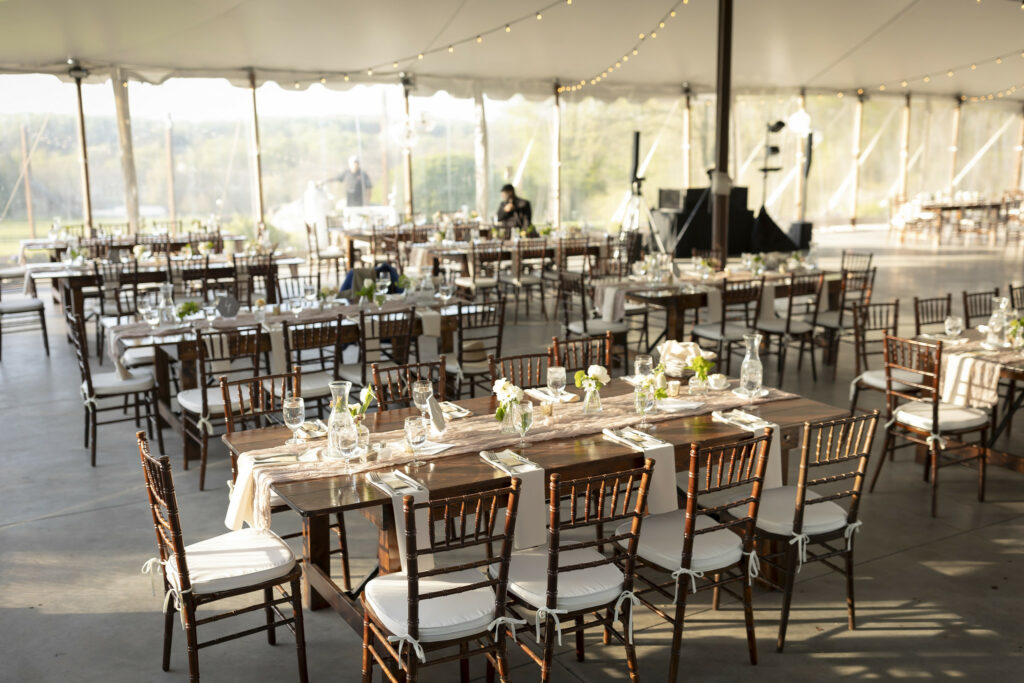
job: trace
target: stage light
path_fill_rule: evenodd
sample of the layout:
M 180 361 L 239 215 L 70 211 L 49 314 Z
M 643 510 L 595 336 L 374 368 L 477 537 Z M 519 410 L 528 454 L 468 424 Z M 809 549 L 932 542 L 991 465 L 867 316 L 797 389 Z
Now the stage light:
M 784 121 L 779 120 L 768 124 L 768 130 L 772 133 L 776 133 L 782 130 L 786 125 Z

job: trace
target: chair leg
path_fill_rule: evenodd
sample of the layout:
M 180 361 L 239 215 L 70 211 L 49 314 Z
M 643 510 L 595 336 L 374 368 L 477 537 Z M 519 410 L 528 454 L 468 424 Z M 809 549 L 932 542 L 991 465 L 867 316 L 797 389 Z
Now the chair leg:
M 851 401 L 850 406 L 849 413 L 851 417 L 855 414 L 858 402 L 860 391 L 860 387 L 859 383 L 855 381 L 853 384 Z M 883 456 L 884 458 L 884 451 Z
M 721 591 L 719 586 L 715 586 L 712 590 L 712 607 L 715 611 L 719 610 L 720 606 L 720 595 Z M 721 578 L 721 574 L 714 574 L 714 580 L 717 584 Z
M 199 490 L 204 490 L 208 451 L 208 434 L 205 428 L 198 426 L 201 433 L 201 454 L 200 467 Z
M 469 673 L 468 644 L 464 642 L 459 645 L 461 659 L 459 660 L 460 676 L 460 683 L 469 683 Z
M 778 365 L 778 373 L 779 377 L 778 382 L 780 387 L 782 386 L 784 378 L 788 347 L 789 346 L 788 339 L 784 336 L 780 336 L 780 341 Z
M 746 569 L 744 569 L 743 591 L 744 613 L 748 644 L 749 658 L 752 665 L 757 665 L 757 648 L 753 610 L 752 603 L 752 587 L 748 578 L 746 578 Z
M 625 601 L 621 615 L 621 624 L 622 632 L 626 639 L 624 643 L 626 655 L 628 671 L 631 683 L 638 683 L 640 682 L 637 656 L 635 644 L 628 639 L 628 626 L 632 617 L 632 613 L 633 606 L 629 601 Z
M 343 587 L 345 591 L 351 591 L 351 580 L 349 559 L 349 555 L 347 549 L 347 536 L 343 512 L 339 512 L 336 516 L 339 539 L 339 544 L 342 568 Z
M 577 661 L 582 662 L 584 661 L 584 635 L 583 628 L 584 618 L 580 616 L 575 618 L 575 623 L 577 630 L 575 634 L 575 649 Z
M 675 611 L 675 616 L 672 623 L 673 627 L 673 632 L 669 664 L 669 671 L 667 679 L 668 683 L 674 683 L 678 680 L 679 660 L 681 645 L 681 640 L 684 623 L 687 591 L 686 590 L 686 582 L 682 581 L 683 584 L 679 592 L 679 596 Z
M 197 633 L 194 611 L 187 605 L 183 605 L 183 608 L 192 612 L 186 616 L 186 634 L 189 674 L 189 683 L 199 683 L 200 679 L 199 674 L 199 669 Z
M 88 449 L 89 445 L 89 415 L 90 411 L 88 407 L 85 407 L 83 413 L 84 417 L 83 442 L 83 447 Z
M 883 448 L 877 463 L 873 477 L 869 488 L 869 492 L 873 492 L 881 470 L 884 463 L 886 454 L 892 446 L 893 438 L 892 434 L 887 430 L 883 444 Z
M 308 683 L 308 673 L 304 629 L 301 592 L 301 580 L 297 578 L 290 582 L 290 594 L 294 619 L 294 632 L 296 643 L 296 651 L 300 683 Z
M 788 545 L 786 550 L 785 559 L 785 573 L 783 591 L 783 599 L 780 616 L 779 630 L 777 640 L 777 652 L 782 652 L 784 647 L 791 607 L 793 587 L 795 579 L 796 549 L 794 545 Z
M 929 448 L 929 458 L 931 473 L 931 516 L 936 518 L 937 514 L 938 477 L 939 469 L 939 449 L 937 444 L 934 440 Z
M 163 644 L 162 667 L 163 672 L 169 671 L 170 665 L 170 659 L 175 617 L 175 612 L 172 601 L 164 615 L 164 639 Z
M 980 452 L 978 456 L 978 502 L 984 502 L 985 498 L 987 467 L 987 457 L 988 451 L 986 443 L 988 443 L 987 430 L 983 430 L 981 436 L 981 442 L 979 446 Z
M 89 414 L 90 450 L 91 466 L 96 467 L 96 459 L 97 441 L 96 437 L 97 431 L 97 414 L 95 409 L 90 409 Z
M 40 311 L 39 314 L 44 347 L 47 357 L 50 357 L 50 352 L 48 340 L 48 334 L 46 324 L 45 315 L 44 311 Z
M 543 625 L 544 631 L 544 636 L 542 644 L 541 668 L 540 683 L 548 683 L 551 677 L 554 643 L 554 630 L 552 620 L 549 615 L 545 620 Z
M 853 540 L 851 536 L 850 544 L 850 548 L 845 554 L 846 585 L 847 591 L 848 625 L 850 630 L 856 630 L 855 613 L 854 584 L 854 571 Z
M 275 616 L 273 608 L 271 605 L 274 599 L 273 587 L 263 589 L 265 605 L 265 610 L 266 622 L 269 627 L 275 622 Z M 267 643 L 271 645 L 276 645 L 276 629 L 272 627 L 267 630 Z
M 152 415 L 153 427 L 158 443 L 158 447 L 161 454 L 165 451 L 164 442 L 162 435 L 162 430 L 160 426 L 160 419 L 158 411 L 158 404 L 155 389 L 150 394 L 148 398 Z
M 372 646 L 373 634 L 370 628 L 370 620 L 368 615 L 364 613 L 363 626 L 362 667 L 362 683 L 371 683 L 372 677 L 373 657 L 370 650 Z

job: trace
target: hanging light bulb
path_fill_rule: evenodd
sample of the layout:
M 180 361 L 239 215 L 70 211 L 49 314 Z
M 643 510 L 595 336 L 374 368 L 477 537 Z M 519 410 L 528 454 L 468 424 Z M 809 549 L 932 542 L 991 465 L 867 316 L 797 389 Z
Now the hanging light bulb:
M 923 79 L 924 82 L 927 83 L 931 80 L 929 76 L 925 76 Z
M 996 64 L 1002 64 L 1003 62 L 1002 58 L 998 58 L 995 60 Z
M 542 20 L 542 13 L 538 12 L 537 11 L 536 18 L 538 21 Z
M 645 39 L 645 35 L 642 31 L 641 33 L 639 33 L 638 37 L 640 40 L 644 40 Z
M 449 45 L 448 47 L 448 51 L 449 53 L 453 53 L 454 51 L 454 47 L 453 45 Z
M 398 68 L 398 63 L 396 60 L 392 65 L 393 68 L 396 69 Z
M 883 84 L 879 86 L 879 91 L 884 91 L 886 90 L 886 86 Z
M 481 35 L 479 35 L 476 37 L 476 41 L 478 44 L 483 42 L 483 39 Z
M 954 71 L 951 70 L 946 73 L 947 77 L 953 77 L 954 75 Z
M 345 74 L 343 78 L 343 79 L 347 83 L 350 79 L 349 75 Z
M 510 31 L 512 30 L 510 25 L 508 24 L 506 24 L 505 28 L 505 32 L 508 33 L 512 32 Z
M 908 87 L 908 83 L 905 79 L 904 81 L 901 81 L 901 87 L 905 87 L 904 88 Z
M 371 68 L 367 70 L 367 74 L 368 76 L 372 76 L 373 74 L 373 69 Z
M 971 64 L 970 67 L 971 71 L 976 70 L 977 66 L 976 64 Z
M 419 53 L 417 57 L 420 61 L 421 60 L 424 58 L 424 54 L 423 53 Z

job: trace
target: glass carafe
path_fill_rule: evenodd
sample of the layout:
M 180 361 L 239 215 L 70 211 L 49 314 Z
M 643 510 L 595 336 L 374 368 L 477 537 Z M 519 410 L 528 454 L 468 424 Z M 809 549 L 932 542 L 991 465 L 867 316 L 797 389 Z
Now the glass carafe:
M 328 447 L 327 456 L 335 459 L 343 457 L 341 452 L 342 442 L 349 441 L 356 437 L 356 426 L 348 406 L 348 399 L 351 389 L 352 383 L 347 381 L 333 381 L 328 384 L 332 395 L 332 409 L 328 421 Z
M 1004 297 L 993 297 L 992 312 L 989 319 L 987 327 L 986 341 L 987 345 L 994 347 L 1002 347 L 1007 346 L 1009 316 L 1008 312 L 1009 306 L 1009 300 Z
M 763 336 L 759 334 L 747 334 L 743 336 L 746 349 L 744 358 L 741 365 L 740 378 L 740 392 L 752 399 L 760 395 L 761 391 L 763 375 L 763 365 L 759 357 L 759 347 Z
M 175 316 L 173 290 L 173 284 L 169 283 L 160 284 L 158 304 L 158 309 L 160 310 L 162 322 L 172 324 L 175 322 Z

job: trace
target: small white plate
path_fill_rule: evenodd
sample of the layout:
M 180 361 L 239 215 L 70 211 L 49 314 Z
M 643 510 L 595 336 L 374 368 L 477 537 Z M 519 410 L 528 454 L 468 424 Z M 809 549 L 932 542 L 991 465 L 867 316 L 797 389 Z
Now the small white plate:
M 741 398 L 747 399 L 750 398 L 748 395 L 737 388 L 732 391 L 733 394 Z M 762 388 L 755 398 L 768 396 L 770 390 L 766 388 Z

